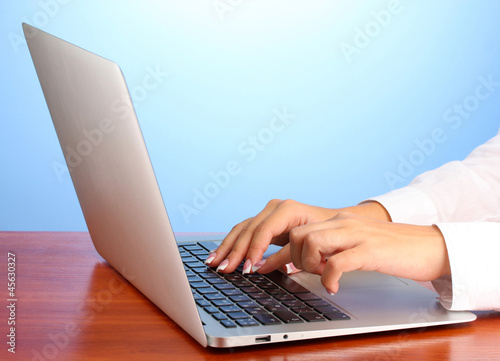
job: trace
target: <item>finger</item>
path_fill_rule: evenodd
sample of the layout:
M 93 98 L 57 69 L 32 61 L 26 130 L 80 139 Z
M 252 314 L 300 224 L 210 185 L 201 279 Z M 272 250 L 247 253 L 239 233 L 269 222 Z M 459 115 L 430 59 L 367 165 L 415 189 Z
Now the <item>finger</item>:
M 209 254 L 205 263 L 211 266 L 218 266 L 226 257 L 233 248 L 240 233 L 243 228 L 250 222 L 251 222 L 252 218 L 250 218 L 233 227 L 231 231 L 226 236 L 219 246 Z
M 268 247 L 270 243 L 281 244 L 287 243 L 288 239 L 288 232 L 294 228 L 306 222 L 306 216 L 304 211 L 298 208 L 301 206 L 298 202 L 286 200 L 279 203 L 277 207 L 253 230 L 253 237 L 247 253 L 247 259 L 251 259 L 252 263 L 259 261 Z
M 343 273 L 358 270 L 372 271 L 374 268 L 370 266 L 371 262 L 370 261 L 371 256 L 369 252 L 365 252 L 362 247 L 355 247 L 334 255 L 328 259 L 321 276 L 321 281 L 323 285 L 329 293 L 337 293 L 339 289 L 339 281 Z
M 334 253 L 339 247 L 335 239 L 340 236 L 336 233 L 338 230 L 338 226 L 334 221 L 323 222 L 308 224 L 295 228 L 291 230 L 289 236 L 291 248 L 290 251 L 292 261 L 297 268 L 306 270 L 307 272 L 319 273 L 315 268 L 320 266 L 325 257 Z
M 250 219 L 241 226 L 237 228 L 223 249 L 219 250 L 220 246 L 216 251 L 217 255 L 216 257 L 217 261 L 224 263 L 223 268 L 219 265 L 218 271 L 223 271 L 223 273 L 228 273 L 233 272 L 236 268 L 246 256 L 255 230 L 262 221 L 277 208 L 281 200 L 271 200 L 266 206 L 258 215 Z M 254 263 L 250 262 L 245 264 L 245 271 L 249 270 Z M 262 254 L 265 252 L 271 241 L 270 239 L 267 244 L 261 245 L 264 247 Z M 231 244 L 231 248 L 227 246 Z
M 290 245 L 286 245 L 275 253 L 269 256 L 266 260 L 260 261 L 255 264 L 252 269 L 253 272 L 266 273 L 270 272 L 279 268 L 286 264 L 291 263 L 290 252 Z

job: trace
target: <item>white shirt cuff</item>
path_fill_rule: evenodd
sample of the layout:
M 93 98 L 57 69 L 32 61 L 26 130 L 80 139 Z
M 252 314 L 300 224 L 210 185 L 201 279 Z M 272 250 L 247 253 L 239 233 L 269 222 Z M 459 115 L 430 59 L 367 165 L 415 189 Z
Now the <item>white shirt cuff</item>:
M 466 222 L 462 223 L 436 223 L 442 233 L 446 243 L 451 269 L 451 278 L 446 276 L 434 281 L 433 285 L 440 296 L 443 306 L 451 310 L 500 310 L 500 286 L 498 280 L 500 273 L 500 265 L 497 258 L 500 253 L 500 224 L 492 222 Z
M 437 222 L 438 218 L 438 214 L 433 202 L 431 200 L 425 193 L 415 188 L 409 187 L 405 187 L 400 189 L 394 190 L 386 194 L 369 199 L 369 201 L 375 201 L 383 205 L 391 217 L 391 220 L 396 223 L 402 223 L 420 225 L 431 225 Z

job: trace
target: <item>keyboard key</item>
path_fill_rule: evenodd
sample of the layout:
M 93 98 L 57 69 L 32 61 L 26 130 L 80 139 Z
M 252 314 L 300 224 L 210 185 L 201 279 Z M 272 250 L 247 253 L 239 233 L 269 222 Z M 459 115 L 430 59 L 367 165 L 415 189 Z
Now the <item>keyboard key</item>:
M 315 300 L 307 301 L 306 303 L 310 306 L 314 308 L 320 307 L 331 306 L 331 304 L 321 299 L 322 300 Z
M 203 299 L 201 300 L 197 300 L 196 302 L 198 306 L 203 307 L 207 307 L 211 305 L 212 304 L 208 301 Z
M 267 305 L 275 305 L 280 304 L 279 302 L 271 298 L 261 298 L 263 299 L 258 299 L 257 302 L 262 305 L 266 306 Z
M 281 321 L 279 319 L 272 315 L 268 313 L 258 313 L 253 315 L 256 320 L 257 320 L 264 325 L 279 324 L 281 324 Z
M 350 320 L 350 317 L 347 315 L 339 311 L 340 312 L 329 313 L 325 313 L 323 316 L 330 320 Z
M 274 298 L 281 301 L 290 300 L 295 300 L 295 298 L 293 295 L 286 293 L 277 293 L 273 291 L 275 290 L 266 290 L 266 292 Z
M 322 307 L 315 307 L 315 309 L 319 312 L 323 314 L 325 313 L 329 313 L 340 312 L 339 310 L 334 307 L 330 305 Z
M 240 319 L 236 320 L 236 323 L 242 327 L 246 327 L 257 326 L 260 324 L 258 322 L 250 318 L 246 319 Z M 223 320 L 222 322 L 224 322 Z
M 245 295 L 236 295 L 234 296 L 230 296 L 231 301 L 241 303 L 239 302 L 244 302 L 251 301 L 249 297 Z
M 276 311 L 288 310 L 287 309 L 284 305 L 277 303 L 279 304 L 271 304 L 265 305 L 265 309 L 269 311 L 274 313 Z
M 229 328 L 233 328 L 238 326 L 233 322 L 234 321 L 229 320 L 222 320 L 221 323 L 224 327 Z
M 203 266 L 204 267 L 201 266 L 197 267 L 191 267 L 191 270 L 199 274 L 205 272 L 207 272 L 207 267 Z
M 245 311 L 250 314 L 254 315 L 256 314 L 260 314 L 262 313 L 267 314 L 268 312 L 264 309 L 260 307 L 256 307 L 252 308 L 245 308 Z
M 310 292 L 306 292 L 308 293 L 302 293 L 296 294 L 296 297 L 301 300 L 304 301 L 320 300 L 321 298 L 318 296 Z
M 292 307 L 292 311 L 299 314 L 304 313 L 314 313 L 314 310 L 308 307 Z
M 216 290 L 211 287 L 206 287 L 208 288 L 200 288 L 196 290 L 199 292 L 199 293 L 204 295 L 210 293 L 217 293 L 217 290 Z
M 251 287 L 241 287 L 241 290 L 246 293 L 255 293 L 260 292 L 262 291 L 254 286 L 249 286 Z
M 225 289 L 227 290 L 222 290 L 222 293 L 227 296 L 230 296 L 243 295 L 243 293 L 237 289 Z
M 283 300 L 282 303 L 288 307 L 292 308 L 293 307 L 305 307 L 305 304 L 298 300 L 294 299 L 292 300 Z
M 238 306 L 244 309 L 249 308 L 259 307 L 259 306 L 256 302 L 252 301 L 244 301 L 242 302 L 238 302 Z
M 198 273 L 200 277 L 204 278 L 205 280 L 214 279 L 219 279 L 219 276 L 216 274 L 210 271 L 203 271 L 205 272 L 200 272 Z
M 226 315 L 221 313 L 213 313 L 212 316 L 213 317 L 217 320 L 219 321 L 226 320 L 228 319 Z
M 265 277 L 263 275 L 257 274 L 251 274 L 246 277 L 252 282 L 256 284 L 269 282 L 269 280 Z
M 262 282 L 257 284 L 261 289 L 265 290 L 269 290 L 271 289 L 275 291 L 277 287 L 276 284 L 275 284 L 271 282 Z
M 218 313 L 219 311 L 219 309 L 215 307 L 211 306 L 207 306 L 209 307 L 204 307 L 204 310 L 209 313 L 211 314 L 214 313 Z
M 188 276 L 188 281 L 191 282 L 202 282 L 203 280 L 203 279 L 195 275 L 191 275 L 193 276 Z
M 205 298 L 208 300 L 212 301 L 217 300 L 225 299 L 227 298 L 223 295 L 219 293 L 207 293 L 209 294 L 205 294 Z
M 246 319 L 252 317 L 247 314 L 248 313 L 242 312 L 232 312 L 227 315 L 232 319 Z
M 320 315 L 321 314 L 315 313 L 301 313 L 300 316 L 309 322 L 318 322 L 325 321 L 327 320 Z
M 238 280 L 232 281 L 232 284 L 239 288 L 247 287 L 251 287 L 252 285 L 252 283 L 248 281 L 243 279 L 244 280 Z
M 223 299 L 217 299 L 212 301 L 213 304 L 218 307 L 227 306 L 234 306 L 234 303 L 225 298 Z
M 279 311 L 276 311 L 272 313 L 283 321 L 283 322 L 288 323 L 302 323 L 304 322 L 300 317 L 296 315 L 292 312 L 288 310 L 283 310 Z
M 248 294 L 251 298 L 259 300 L 260 299 L 264 298 L 268 298 L 269 296 L 268 294 L 261 292 L 253 292 Z
M 233 281 L 245 279 L 240 275 L 236 274 L 227 274 L 225 275 L 220 275 L 223 277 L 227 280 L 232 282 Z
M 242 310 L 238 307 L 234 305 L 230 305 L 228 306 L 223 306 L 219 308 L 225 313 L 240 312 L 242 312 Z
M 278 271 L 274 271 L 267 274 L 266 273 L 266 277 L 272 281 L 292 294 L 305 293 L 311 292 L 296 282 L 286 275 Z
M 204 250 L 196 250 L 189 253 L 193 254 L 195 256 L 208 256 L 208 251 Z M 206 260 L 206 257 L 205 258 Z
M 213 286 L 219 290 L 223 290 L 236 289 L 233 285 L 226 283 L 223 283 L 219 284 L 215 284 L 215 286 Z
M 178 246 L 186 250 L 193 251 L 200 251 L 204 250 L 200 245 L 196 244 L 187 244 Z
M 191 287 L 196 289 L 209 287 L 211 286 L 207 283 L 203 281 L 199 282 L 192 282 L 190 283 Z
M 216 277 L 217 278 L 207 278 L 206 281 L 207 282 L 211 284 L 223 284 L 227 283 L 226 281 L 220 278 Z

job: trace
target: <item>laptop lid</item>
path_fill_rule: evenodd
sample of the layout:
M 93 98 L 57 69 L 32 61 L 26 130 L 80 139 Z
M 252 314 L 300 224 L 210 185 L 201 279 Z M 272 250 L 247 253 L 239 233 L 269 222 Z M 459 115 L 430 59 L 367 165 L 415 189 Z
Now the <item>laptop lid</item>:
M 132 103 L 122 72 L 116 64 L 24 23 L 23 29 L 34 64 L 55 128 L 93 243 L 99 254 L 128 280 L 203 346 L 208 344 L 179 253 Z

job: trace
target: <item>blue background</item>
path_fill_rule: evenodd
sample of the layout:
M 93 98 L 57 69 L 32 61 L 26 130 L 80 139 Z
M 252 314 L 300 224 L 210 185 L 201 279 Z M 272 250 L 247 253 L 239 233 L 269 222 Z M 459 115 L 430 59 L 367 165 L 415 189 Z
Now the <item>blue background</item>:
M 475 92 L 482 80 L 500 81 L 500 1 L 478 1 L 384 1 L 207 0 L 157 1 L 42 0 L 15 2 L 2 1 L 0 8 L 1 117 L 0 140 L 0 230 L 87 230 L 21 30 L 24 21 L 118 63 L 124 72 L 166 205 L 175 231 L 228 231 L 232 225 L 259 212 L 271 198 L 290 198 L 303 202 L 330 207 L 347 206 L 406 184 L 418 174 L 451 160 L 462 159 L 474 148 L 496 134 L 500 125 L 500 86 L 481 87 L 481 100 Z M 288 113 L 291 121 L 278 132 L 269 129 L 275 111 Z M 226 168 L 227 162 L 238 162 L 238 174 L 223 178 L 218 186 L 211 176 Z M 150 71 L 156 71 L 158 81 L 148 90 L 141 85 Z M 182 215 L 182 208 L 191 207 L 197 214 Z M 203 194 L 205 201 L 192 202 L 196 194 Z M 439 142 L 431 139 L 436 132 L 440 134 Z

